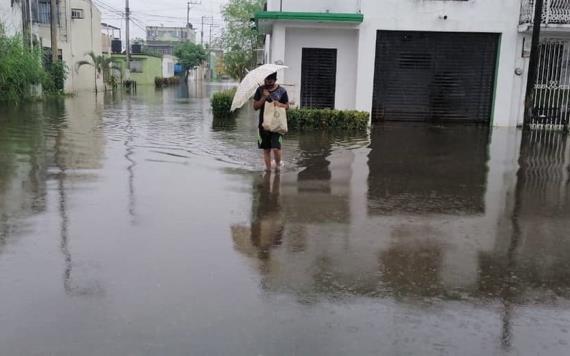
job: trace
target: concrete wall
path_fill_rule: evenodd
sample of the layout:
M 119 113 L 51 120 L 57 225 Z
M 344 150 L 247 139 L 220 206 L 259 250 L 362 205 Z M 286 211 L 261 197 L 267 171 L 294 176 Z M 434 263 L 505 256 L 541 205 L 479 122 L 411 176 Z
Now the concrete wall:
M 162 58 L 145 55 L 131 55 L 132 61 L 142 61 L 142 72 L 130 72 L 130 79 L 136 81 L 138 85 L 154 85 L 154 81 L 156 77 L 162 77 L 163 71 L 162 62 Z M 125 67 L 126 67 L 125 55 L 111 55 L 114 59 L 123 69 L 123 73 L 126 73 Z
M 305 0 L 268 0 L 268 11 L 280 11 L 282 4 L 282 11 L 316 12 L 358 12 L 362 0 L 313 0 L 309 1 Z M 371 0 L 377 2 L 379 0 Z
M 298 0 L 283 0 L 283 11 L 346 12 L 357 12 L 360 7 L 364 16 L 364 22 L 356 27 L 359 34 L 357 40 L 357 65 L 355 99 L 355 109 L 371 112 L 375 61 L 377 30 L 429 31 L 442 32 L 470 32 L 499 33 L 501 37 L 497 72 L 494 108 L 492 124 L 496 126 L 514 126 L 520 121 L 517 113 L 520 106 L 520 92 L 521 78 L 516 76 L 514 72 L 517 65 L 521 65 L 519 47 L 522 40 L 518 30 L 520 10 L 520 0 L 438 1 L 402 0 L 365 0 L 352 2 L 316 0 L 311 2 Z M 292 27 L 305 27 L 309 24 L 276 23 L 273 27 L 271 39 L 271 62 L 286 57 L 285 51 L 292 50 L 292 45 L 284 43 L 290 41 L 286 35 Z M 280 0 L 269 1 L 268 10 L 279 11 Z M 313 38 L 311 29 L 306 29 L 306 36 Z M 323 24 L 310 24 L 314 27 L 327 27 Z M 353 44 L 349 45 L 343 51 L 353 49 Z M 341 25 L 327 25 L 331 28 L 337 28 Z
M 87 0 L 67 0 L 60 2 L 60 12 L 62 15 L 61 23 L 59 27 L 59 49 L 61 49 L 64 62 L 69 68 L 68 78 L 65 83 L 64 90 L 69 93 L 94 90 L 96 81 L 98 89 L 103 90 L 103 76 L 97 75 L 93 67 L 83 66 L 79 69 L 77 67 L 77 62 L 84 60 L 88 60 L 87 53 L 92 51 L 97 55 L 102 55 L 101 30 L 101 12 Z M 43 47 L 51 47 L 51 37 L 49 25 L 41 24 L 35 24 L 33 31 L 39 38 Z M 80 19 L 71 19 L 71 9 L 83 9 L 84 14 L 84 18 Z
M 176 62 L 175 57 L 168 55 L 164 55 L 162 59 L 162 77 L 166 78 L 173 77 L 174 75 L 174 67 Z
M 0 23 L 4 28 L 5 32 L 8 36 L 12 36 L 19 33 L 22 33 L 22 14 L 20 5 L 17 3 L 11 4 L 12 0 L 0 0 Z
M 357 71 L 356 63 L 357 55 L 358 32 L 354 30 L 347 30 L 337 29 L 335 30 L 318 29 L 286 28 L 285 62 L 289 67 L 285 74 L 283 83 L 286 85 L 291 99 L 300 105 L 300 91 L 302 60 L 302 48 L 322 48 L 337 49 L 337 63 L 335 104 L 335 108 L 340 109 L 349 109 L 354 108 L 355 104 L 356 77 Z

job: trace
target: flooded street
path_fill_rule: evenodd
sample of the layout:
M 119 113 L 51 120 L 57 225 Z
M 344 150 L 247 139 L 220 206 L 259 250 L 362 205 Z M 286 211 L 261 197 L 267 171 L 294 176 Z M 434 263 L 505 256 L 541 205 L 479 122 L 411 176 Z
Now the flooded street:
M 90 94 L 43 103 L 35 103 L 0 112 L 0 355 L 568 355 L 570 340 L 570 140 L 562 134 L 464 126 L 383 125 L 362 134 L 313 132 L 289 134 L 284 143 L 285 167 L 281 174 L 264 175 L 257 140 L 255 113 L 245 110 L 233 122 L 217 122 L 211 118 L 209 95 L 222 87 L 211 84 L 200 87 L 159 89 L 140 87 L 137 95 L 95 96 Z

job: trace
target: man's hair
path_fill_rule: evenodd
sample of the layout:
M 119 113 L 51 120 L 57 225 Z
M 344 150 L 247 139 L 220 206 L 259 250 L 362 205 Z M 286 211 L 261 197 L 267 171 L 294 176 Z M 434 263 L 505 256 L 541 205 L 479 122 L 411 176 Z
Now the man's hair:
M 266 80 L 272 80 L 276 81 L 277 79 L 277 73 L 274 73 L 266 77 Z

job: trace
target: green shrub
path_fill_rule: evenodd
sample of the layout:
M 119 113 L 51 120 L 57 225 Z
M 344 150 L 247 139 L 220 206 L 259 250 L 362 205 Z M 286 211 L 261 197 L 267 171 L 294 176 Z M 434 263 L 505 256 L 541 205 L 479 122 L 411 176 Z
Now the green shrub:
M 42 82 L 43 89 L 46 94 L 63 94 L 64 88 L 64 83 L 67 77 L 68 73 L 68 66 L 64 62 L 60 61 L 53 63 L 48 63 L 46 66 L 46 70 L 47 74 Z
M 0 100 L 9 100 L 11 101 L 24 99 L 30 96 L 32 85 L 43 83 L 47 76 L 41 65 L 41 54 L 39 49 L 29 49 L 24 46 L 23 41 L 20 37 L 5 37 L 0 29 Z
M 326 109 L 292 109 L 287 112 L 288 124 L 290 130 L 308 130 L 331 129 L 356 130 L 366 130 L 369 125 L 369 115 L 367 112 L 353 111 L 346 111 Z
M 227 118 L 231 117 L 235 114 L 230 111 L 232 103 L 236 91 L 235 87 L 234 89 L 230 89 L 218 92 L 213 94 L 211 101 L 211 105 L 213 113 L 214 118 Z

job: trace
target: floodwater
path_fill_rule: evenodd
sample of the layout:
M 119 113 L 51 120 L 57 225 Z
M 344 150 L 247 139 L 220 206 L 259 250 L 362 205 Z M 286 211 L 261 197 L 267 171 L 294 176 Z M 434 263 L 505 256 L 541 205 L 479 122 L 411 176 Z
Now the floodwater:
M 319 132 L 288 135 L 285 144 L 285 167 L 281 174 L 264 175 L 255 142 L 256 119 L 251 111 L 244 111 L 235 121 L 219 123 L 211 119 L 208 96 L 221 86 L 162 89 L 140 88 L 137 95 L 95 96 L 90 94 L 3 110 L 0 114 L 0 355 L 569 355 L 570 344 L 570 141 L 560 133 L 525 133 L 512 129 L 451 126 L 383 125 L 361 135 Z

